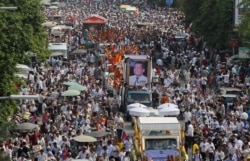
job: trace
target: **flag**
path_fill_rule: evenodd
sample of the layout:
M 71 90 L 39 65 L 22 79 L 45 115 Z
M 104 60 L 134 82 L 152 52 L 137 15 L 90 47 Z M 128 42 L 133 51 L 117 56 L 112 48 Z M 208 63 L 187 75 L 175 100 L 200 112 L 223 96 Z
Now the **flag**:
M 127 139 L 127 135 L 125 131 L 123 129 L 122 135 L 121 139 L 122 137 L 122 141 L 123 140 Z

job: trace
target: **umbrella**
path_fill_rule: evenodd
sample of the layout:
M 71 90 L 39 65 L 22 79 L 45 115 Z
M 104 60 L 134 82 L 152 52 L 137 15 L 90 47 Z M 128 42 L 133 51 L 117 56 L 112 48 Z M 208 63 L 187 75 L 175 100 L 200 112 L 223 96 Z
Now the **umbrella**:
M 150 115 L 150 111 L 147 109 L 140 107 L 134 107 L 136 108 L 129 109 L 129 114 L 132 116 L 145 117 Z
M 63 82 L 64 85 L 72 86 L 75 85 L 81 85 L 79 83 L 72 81 L 68 82 Z
M 148 107 L 140 103 L 132 103 L 134 104 L 129 104 L 127 107 L 128 110 L 134 108 L 143 107 L 141 108 L 145 108 Z
M 243 120 L 247 120 L 248 118 L 248 114 L 245 112 L 243 112 L 240 116 L 241 119 Z
M 20 124 L 19 124 L 15 127 L 14 128 L 15 131 L 24 132 L 30 132 L 36 129 L 37 126 L 35 124 L 29 123 L 22 123 Z
M 105 136 L 109 134 L 108 132 L 104 131 L 94 131 L 88 134 L 87 135 L 97 138 Z
M 202 70 L 202 76 L 207 77 L 209 75 L 209 71 L 207 70 Z
M 170 107 L 167 107 L 159 109 L 159 115 L 162 116 L 176 116 L 180 114 L 180 110 L 177 108 L 173 106 L 168 106 Z
M 250 58 L 249 54 L 244 53 L 240 54 L 234 55 L 230 57 L 231 60 L 236 59 L 250 59 Z
M 165 104 L 160 104 L 162 105 L 158 106 L 158 109 L 168 108 L 171 107 L 177 108 L 179 107 L 175 104 L 171 103 L 163 103 Z
M 85 135 L 80 135 L 75 137 L 72 139 L 78 142 L 96 142 L 97 140 L 97 139 L 91 136 Z
M 63 92 L 62 91 L 62 96 L 76 96 L 80 95 L 80 91 L 76 90 L 67 90 Z
M 79 84 L 80 85 L 77 84 L 69 86 L 68 90 L 74 90 L 81 91 L 85 91 L 86 89 L 86 87 Z

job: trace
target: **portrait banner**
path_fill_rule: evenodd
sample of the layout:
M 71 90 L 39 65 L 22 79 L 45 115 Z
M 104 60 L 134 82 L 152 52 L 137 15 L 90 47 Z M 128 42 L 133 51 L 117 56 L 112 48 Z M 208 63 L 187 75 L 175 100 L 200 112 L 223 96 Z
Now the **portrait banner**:
M 149 150 L 145 153 L 148 153 L 146 154 L 148 158 L 148 159 L 152 159 L 154 161 L 167 161 L 168 158 L 171 157 L 175 158 L 178 154 L 176 150 Z

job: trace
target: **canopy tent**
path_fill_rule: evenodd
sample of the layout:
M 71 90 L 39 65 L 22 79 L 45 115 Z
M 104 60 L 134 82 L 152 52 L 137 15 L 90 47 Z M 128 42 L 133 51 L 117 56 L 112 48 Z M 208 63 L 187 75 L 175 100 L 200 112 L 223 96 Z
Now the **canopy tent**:
M 97 15 L 92 15 L 87 18 L 82 20 L 82 23 L 85 24 L 104 24 L 109 20 L 101 16 Z

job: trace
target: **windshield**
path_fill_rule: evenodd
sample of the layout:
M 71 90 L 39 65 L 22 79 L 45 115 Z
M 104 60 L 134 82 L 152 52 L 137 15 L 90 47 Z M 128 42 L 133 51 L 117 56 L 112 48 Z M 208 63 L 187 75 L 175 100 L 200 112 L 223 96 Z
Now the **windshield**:
M 59 52 L 64 54 L 62 55 L 67 55 L 67 50 L 50 50 L 53 52 Z
M 163 139 L 146 139 L 145 142 L 145 149 L 148 150 L 160 150 L 173 149 L 177 149 L 177 143 L 176 139 L 170 138 L 165 138 Z
M 243 92 L 241 91 L 226 91 L 226 94 L 229 94 L 241 96 L 241 97 L 244 96 Z
M 128 102 L 132 102 L 132 103 L 136 102 L 144 104 L 150 104 L 151 102 L 150 98 L 150 94 L 146 93 L 129 93 L 128 96 Z

